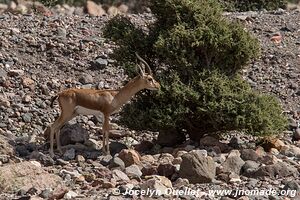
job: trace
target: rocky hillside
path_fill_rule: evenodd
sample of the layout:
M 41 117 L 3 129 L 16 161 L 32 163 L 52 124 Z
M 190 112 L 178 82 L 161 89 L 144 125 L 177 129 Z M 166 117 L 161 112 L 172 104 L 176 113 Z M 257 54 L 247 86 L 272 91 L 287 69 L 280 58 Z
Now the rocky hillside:
M 114 124 L 111 139 L 111 151 L 113 156 L 101 156 L 101 119 L 84 116 L 78 117 L 63 128 L 61 139 L 66 150 L 64 155 L 50 158 L 48 151 L 49 146 L 43 136 L 44 129 L 57 117 L 59 111 L 57 105 L 52 110 L 49 106 L 51 96 L 65 88 L 73 87 L 88 88 L 119 88 L 128 80 L 120 67 L 114 65 L 114 60 L 109 59 L 109 53 L 113 51 L 114 45 L 102 37 L 101 29 L 110 16 L 105 15 L 97 16 L 51 11 L 52 15 L 47 12 L 21 14 L 5 12 L 0 15 L 0 189 L 0 199 L 108 199 L 112 200 L 125 199 L 165 199 L 280 199 L 287 196 L 292 200 L 300 190 L 299 182 L 300 134 L 299 124 L 300 112 L 300 33 L 300 12 L 296 10 L 289 11 L 232 13 L 224 13 L 229 19 L 241 21 L 261 42 L 262 53 L 261 58 L 249 64 L 249 69 L 244 71 L 244 76 L 256 90 L 272 93 L 278 97 L 290 118 L 290 129 L 283 133 L 280 139 L 276 139 L 257 146 L 254 138 L 235 133 L 220 141 L 210 137 L 205 137 L 199 142 L 188 141 L 181 146 L 170 148 L 163 148 L 155 144 L 156 133 L 136 132 Z M 133 20 L 140 24 L 154 18 L 149 14 L 130 15 Z M 257 190 L 275 190 L 271 195 L 251 196 L 244 191 Z M 149 198 L 139 195 L 150 190 L 156 193 Z M 216 194 L 221 189 L 227 189 L 229 194 Z

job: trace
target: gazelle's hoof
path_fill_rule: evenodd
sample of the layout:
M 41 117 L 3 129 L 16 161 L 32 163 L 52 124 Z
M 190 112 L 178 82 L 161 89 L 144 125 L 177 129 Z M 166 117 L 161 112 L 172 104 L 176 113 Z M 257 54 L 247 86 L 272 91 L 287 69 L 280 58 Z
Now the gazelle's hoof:
M 59 154 L 62 155 L 63 155 L 63 152 L 61 148 L 59 148 L 57 149 Z
M 110 151 L 106 151 L 105 149 L 102 149 L 103 155 L 110 155 Z

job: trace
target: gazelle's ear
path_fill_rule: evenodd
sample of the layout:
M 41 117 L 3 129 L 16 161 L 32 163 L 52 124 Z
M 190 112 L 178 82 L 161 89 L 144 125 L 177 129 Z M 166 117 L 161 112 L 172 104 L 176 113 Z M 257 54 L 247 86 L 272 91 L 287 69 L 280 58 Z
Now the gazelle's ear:
M 139 70 L 138 70 L 140 75 L 143 76 L 145 75 L 145 72 L 143 68 L 142 68 L 138 63 L 137 66 Z

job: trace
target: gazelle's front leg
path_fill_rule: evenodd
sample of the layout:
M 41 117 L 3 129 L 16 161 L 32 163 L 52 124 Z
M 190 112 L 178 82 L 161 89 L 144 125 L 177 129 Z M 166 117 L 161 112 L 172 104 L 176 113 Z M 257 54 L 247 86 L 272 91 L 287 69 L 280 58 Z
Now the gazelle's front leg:
M 108 155 L 110 154 L 109 145 L 109 116 L 104 116 L 103 129 L 103 145 L 102 149 L 105 154 Z

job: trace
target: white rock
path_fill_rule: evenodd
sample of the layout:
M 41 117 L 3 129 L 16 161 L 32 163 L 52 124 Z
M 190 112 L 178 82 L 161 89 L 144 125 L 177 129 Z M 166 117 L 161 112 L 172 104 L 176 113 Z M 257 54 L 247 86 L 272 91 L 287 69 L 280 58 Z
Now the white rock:
M 73 191 L 71 191 L 67 192 L 64 196 L 64 198 L 68 199 L 72 199 L 77 197 L 79 195 Z

